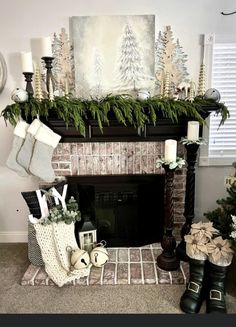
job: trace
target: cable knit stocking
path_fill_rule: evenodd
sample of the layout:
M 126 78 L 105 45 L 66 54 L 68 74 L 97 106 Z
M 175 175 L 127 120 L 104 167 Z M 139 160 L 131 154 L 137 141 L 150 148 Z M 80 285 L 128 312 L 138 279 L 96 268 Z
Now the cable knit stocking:
M 91 267 L 85 269 L 77 270 L 76 273 L 70 274 L 69 267 L 70 267 L 69 258 L 69 254 L 66 248 L 69 244 L 73 248 L 78 248 L 77 244 L 74 241 L 71 233 L 74 227 L 74 224 L 67 225 L 63 221 L 58 223 L 53 223 L 49 225 L 43 225 L 39 223 L 34 225 L 36 232 L 36 237 L 42 253 L 42 257 L 44 261 L 45 265 L 45 270 L 54 283 L 60 287 L 67 283 L 84 276 L 88 276 Z
M 66 271 L 69 271 L 70 267 L 70 252 L 69 252 L 65 249 L 69 246 L 73 249 L 77 249 L 78 247 L 74 234 L 74 223 L 68 224 L 66 224 L 61 222 L 59 223 L 54 223 L 53 226 L 53 233 L 55 245 L 56 252 L 62 266 Z

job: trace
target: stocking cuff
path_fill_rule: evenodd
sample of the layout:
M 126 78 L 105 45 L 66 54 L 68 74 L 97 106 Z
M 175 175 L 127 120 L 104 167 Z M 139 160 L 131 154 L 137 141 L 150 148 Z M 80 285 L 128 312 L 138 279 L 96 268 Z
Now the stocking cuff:
M 27 133 L 29 133 L 33 135 L 34 136 L 35 136 L 38 130 L 41 125 L 41 123 L 38 119 L 34 119 L 34 120 L 30 125 L 27 131 Z
M 61 138 L 61 136 L 53 132 L 53 133 L 49 130 L 41 126 L 38 130 L 35 136 L 36 140 L 37 140 L 54 148 L 57 146 Z
M 14 135 L 18 136 L 22 138 L 25 138 L 26 137 L 26 133 L 29 126 L 29 124 L 24 121 L 19 121 L 14 129 Z

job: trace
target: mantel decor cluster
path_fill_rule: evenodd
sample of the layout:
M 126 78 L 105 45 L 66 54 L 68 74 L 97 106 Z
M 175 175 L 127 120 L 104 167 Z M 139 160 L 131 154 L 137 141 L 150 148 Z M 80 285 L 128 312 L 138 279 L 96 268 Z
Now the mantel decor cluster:
M 54 97 L 54 100 L 46 99 L 39 99 L 31 97 L 27 102 L 15 103 L 8 105 L 1 113 L 6 123 L 8 122 L 14 126 L 21 117 L 25 119 L 32 119 L 38 117 L 43 117 L 46 119 L 50 117 L 55 117 L 64 121 L 67 127 L 72 123 L 80 132 L 83 136 L 85 132 L 86 121 L 91 118 L 97 121 L 99 127 L 102 133 L 103 125 L 109 126 L 109 117 L 115 118 L 121 124 L 125 126 L 129 125 L 142 128 L 145 124 L 150 123 L 155 124 L 159 118 L 168 118 L 175 122 L 181 117 L 185 117 L 199 121 L 200 124 L 205 124 L 204 115 L 204 108 L 210 107 L 214 107 L 215 114 L 220 114 L 221 118 L 220 125 L 222 125 L 229 116 L 229 112 L 226 106 L 222 103 L 216 102 L 210 99 L 205 99 L 199 96 L 194 98 L 194 101 L 176 100 L 170 97 L 154 96 L 144 100 L 138 100 L 126 95 L 109 95 L 99 100 L 96 99 L 86 100 L 70 96 Z

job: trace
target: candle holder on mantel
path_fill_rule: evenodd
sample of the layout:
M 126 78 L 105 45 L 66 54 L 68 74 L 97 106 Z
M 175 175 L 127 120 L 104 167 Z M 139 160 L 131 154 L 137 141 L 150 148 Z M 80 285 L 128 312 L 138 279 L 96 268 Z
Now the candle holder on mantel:
M 157 163 L 157 167 L 161 165 L 165 170 L 165 206 L 164 229 L 164 234 L 162 239 L 161 244 L 163 250 L 161 254 L 157 258 L 157 263 L 158 267 L 164 270 L 169 271 L 177 270 L 180 266 L 180 262 L 176 255 L 175 251 L 176 247 L 176 240 L 173 234 L 174 216 L 173 193 L 173 189 L 174 173 L 176 168 L 180 168 L 184 165 L 185 161 L 181 158 L 177 158 L 175 162 L 166 163 L 166 162 L 159 160 Z
M 177 247 L 176 250 L 177 257 L 182 261 L 189 261 L 189 258 L 186 253 L 186 243 L 184 239 L 185 235 L 189 234 L 194 217 L 195 192 L 195 165 L 197 161 L 197 157 L 199 146 L 202 144 L 206 144 L 205 140 L 202 137 L 197 140 L 192 141 L 187 139 L 181 139 L 180 143 L 184 144 L 187 152 L 187 159 L 186 157 L 187 165 L 186 183 L 185 198 L 185 205 L 184 212 L 185 222 L 181 230 L 181 241 Z
M 50 83 L 53 87 L 54 82 L 53 84 L 53 80 L 52 67 L 53 69 L 52 63 L 54 59 L 54 57 L 45 56 L 41 58 L 43 59 L 41 60 L 44 60 L 46 69 L 47 70 L 46 75 L 46 88 L 48 93 L 51 92 L 50 87 Z
M 34 92 L 33 88 L 32 83 L 33 72 L 23 72 L 24 77 L 25 75 L 26 86 L 26 90 L 28 94 L 29 99 L 33 97 Z

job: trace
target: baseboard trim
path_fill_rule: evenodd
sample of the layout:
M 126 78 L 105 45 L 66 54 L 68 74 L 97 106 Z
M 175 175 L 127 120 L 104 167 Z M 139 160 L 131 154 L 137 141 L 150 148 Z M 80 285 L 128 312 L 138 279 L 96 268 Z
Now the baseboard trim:
M 9 232 L 0 232 L 0 243 L 27 243 L 28 241 L 28 232 L 24 231 L 11 231 Z

